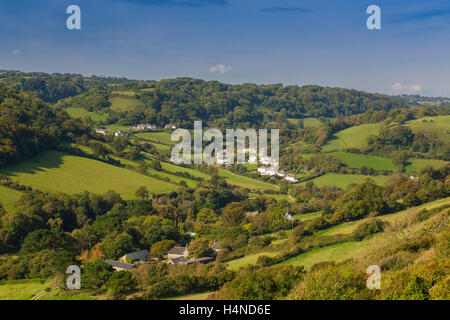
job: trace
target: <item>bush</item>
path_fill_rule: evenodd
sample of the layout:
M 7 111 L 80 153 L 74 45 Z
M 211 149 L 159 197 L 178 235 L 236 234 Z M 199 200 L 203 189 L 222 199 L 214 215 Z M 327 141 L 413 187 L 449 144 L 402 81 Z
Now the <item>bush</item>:
M 373 234 L 378 233 L 383 231 L 387 224 L 388 223 L 376 218 L 373 218 L 368 221 L 361 224 L 354 230 L 352 234 L 354 239 L 358 241 L 360 241 L 365 238 Z

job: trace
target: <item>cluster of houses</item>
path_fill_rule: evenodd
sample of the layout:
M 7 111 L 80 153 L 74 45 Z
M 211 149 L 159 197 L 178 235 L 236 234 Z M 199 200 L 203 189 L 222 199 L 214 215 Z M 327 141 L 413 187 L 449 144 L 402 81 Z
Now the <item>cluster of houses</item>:
M 154 131 L 158 130 L 158 127 L 156 125 L 152 124 L 137 124 L 132 128 L 138 131 L 142 131 L 147 130 Z M 176 125 L 172 124 L 166 124 L 164 127 L 164 129 L 176 129 L 177 127 Z
M 151 124 L 139 124 L 135 126 L 132 128 L 138 131 L 140 131 L 149 130 L 154 131 L 158 128 L 155 125 Z
M 261 175 L 270 176 L 278 176 L 289 182 L 296 183 L 300 180 L 294 175 L 289 174 L 282 171 L 278 171 L 278 167 L 259 167 L 257 172 Z
M 105 128 L 95 128 L 95 131 L 97 134 L 106 135 L 111 133 Z M 119 130 L 115 132 L 114 133 L 113 135 L 117 137 L 122 136 L 128 135 L 127 134 L 127 132 L 120 130 Z
M 143 250 L 135 252 L 128 253 L 121 257 L 118 261 L 110 260 L 104 260 L 104 262 L 112 266 L 115 271 L 124 271 L 132 269 L 135 265 L 150 264 L 154 264 L 158 263 L 158 259 L 152 259 L 148 250 Z M 188 265 L 196 263 L 201 263 L 206 264 L 214 261 L 216 257 L 203 257 L 195 259 L 189 259 L 189 251 L 187 247 L 176 246 L 169 250 L 167 260 L 164 262 L 168 264 L 183 265 Z M 221 251 L 221 247 L 218 242 L 214 242 L 210 247 L 217 253 Z
M 112 134 L 117 137 L 127 135 L 127 132 L 120 130 L 116 131 L 112 133 L 105 128 L 95 128 L 95 132 L 102 135 Z M 156 125 L 150 124 L 138 124 L 134 126 L 133 125 L 133 129 L 137 131 L 146 131 L 144 130 L 156 131 L 157 129 Z M 167 124 L 166 126 L 165 124 L 165 129 L 177 129 L 176 125 L 171 124 Z

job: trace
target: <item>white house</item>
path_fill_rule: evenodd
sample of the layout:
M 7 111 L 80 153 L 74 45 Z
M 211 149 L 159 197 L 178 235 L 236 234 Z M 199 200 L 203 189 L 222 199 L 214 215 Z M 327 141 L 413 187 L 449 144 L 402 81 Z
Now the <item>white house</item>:
M 285 175 L 284 178 L 285 180 L 290 182 L 297 183 L 299 181 L 297 177 L 293 175 Z
M 127 134 L 123 131 L 119 130 L 113 134 L 117 137 L 121 136 L 125 136 Z
M 258 168 L 258 172 L 261 176 L 262 175 L 274 176 L 278 174 L 278 168 L 276 167 L 260 167 Z
M 292 215 L 287 212 L 285 214 L 285 219 L 290 222 L 292 222 L 294 220 L 292 216 Z
M 134 129 L 139 130 L 154 130 L 152 131 L 156 130 L 156 126 L 152 124 L 139 124 L 135 126 L 134 125 Z
M 189 252 L 186 245 L 186 247 L 175 246 L 170 250 L 168 252 L 168 259 L 170 260 L 178 258 L 187 258 L 189 254 Z
M 107 134 L 107 130 L 104 128 L 97 128 L 96 127 L 95 132 L 99 134 L 105 135 Z

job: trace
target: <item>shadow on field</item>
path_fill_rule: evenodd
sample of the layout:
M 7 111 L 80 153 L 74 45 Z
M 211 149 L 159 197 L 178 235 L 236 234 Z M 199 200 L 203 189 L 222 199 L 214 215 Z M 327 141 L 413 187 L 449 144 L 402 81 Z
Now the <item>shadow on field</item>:
M 0 173 L 11 177 L 16 176 L 21 173 L 34 174 L 34 173 L 47 171 L 49 169 L 59 168 L 64 162 L 63 157 L 66 154 L 56 151 L 45 151 L 45 152 L 26 161 L 0 169 Z

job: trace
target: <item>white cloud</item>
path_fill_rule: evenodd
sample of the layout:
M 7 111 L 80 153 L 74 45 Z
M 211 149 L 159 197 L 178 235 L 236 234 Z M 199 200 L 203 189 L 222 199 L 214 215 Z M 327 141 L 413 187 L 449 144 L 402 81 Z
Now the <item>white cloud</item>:
M 22 50 L 17 49 L 13 50 L 10 54 L 14 56 L 18 55 L 22 52 L 20 51 Z
M 392 89 L 396 92 L 398 93 L 415 94 L 420 93 L 423 89 L 423 87 L 422 86 L 417 84 L 413 85 L 405 85 L 399 82 L 397 82 L 392 85 Z
M 221 64 L 217 64 L 219 65 L 214 66 L 209 69 L 209 72 L 214 73 L 218 72 L 218 73 L 222 75 L 227 73 L 231 71 L 232 69 L 232 67 L 230 66 L 226 66 Z

